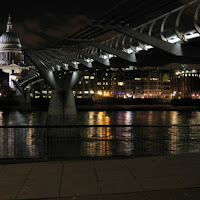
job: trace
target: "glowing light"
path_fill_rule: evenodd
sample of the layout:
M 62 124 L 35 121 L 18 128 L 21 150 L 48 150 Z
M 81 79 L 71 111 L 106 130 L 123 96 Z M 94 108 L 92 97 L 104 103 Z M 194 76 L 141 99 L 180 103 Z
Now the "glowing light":
M 102 95 L 102 91 L 99 90 L 97 93 L 98 95 Z
M 132 95 L 128 93 L 125 95 L 129 98 L 133 97 L 132 96 Z
M 124 47 L 123 51 L 129 54 L 132 54 L 134 52 L 132 48 L 125 49 Z
M 176 43 L 181 41 L 181 39 L 180 38 L 176 36 L 171 36 L 173 37 L 168 38 L 168 42 L 171 43 Z
M 186 40 L 189 40 L 195 38 L 200 37 L 199 33 L 193 33 L 195 32 L 187 34 L 185 36 Z
M 123 86 L 124 84 L 124 82 L 118 82 L 118 86 Z
M 72 63 L 76 65 L 81 64 L 77 61 L 72 61 Z
M 107 58 L 108 60 L 108 56 L 106 55 L 101 55 L 100 57 L 106 60 Z
M 100 56 L 100 57 L 106 60 L 111 58 L 114 57 L 118 57 L 112 54 L 103 54 L 101 55 Z
M 197 70 L 192 70 L 192 73 L 197 73 Z
M 110 92 L 108 91 L 104 91 L 103 94 L 104 97 L 109 97 L 110 96 Z
M 85 58 L 87 59 L 83 59 L 87 62 L 90 63 L 94 61 L 94 60 L 90 58 Z

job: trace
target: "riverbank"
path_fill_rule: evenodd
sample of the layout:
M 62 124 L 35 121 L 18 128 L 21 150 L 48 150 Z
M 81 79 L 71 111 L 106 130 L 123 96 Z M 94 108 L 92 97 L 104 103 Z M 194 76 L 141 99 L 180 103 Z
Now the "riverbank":
M 182 106 L 164 105 L 111 105 L 98 104 L 94 105 L 77 105 L 77 110 L 80 111 L 121 111 L 119 110 L 124 111 L 200 111 L 200 106 Z
M 64 200 L 77 199 L 100 200 L 135 199 L 142 200 L 149 199 L 181 200 L 186 199 L 194 200 L 199 199 L 200 191 L 200 181 L 199 165 L 200 153 L 194 154 L 172 155 L 166 156 L 112 160 L 71 160 L 27 163 L 4 165 L 0 165 L 0 197 L 5 200 L 24 199 L 28 199 Z
M 182 106 L 164 105 L 122 105 L 112 105 L 98 104 L 94 104 L 92 105 L 77 105 L 77 110 L 80 111 L 200 111 L 200 106 Z M 13 111 L 18 110 L 18 107 L 16 106 L 0 106 L 0 110 L 5 111 Z M 47 111 L 48 110 L 48 106 L 42 107 L 38 106 L 34 106 L 33 108 L 32 106 L 32 111 L 43 110 L 43 111 Z

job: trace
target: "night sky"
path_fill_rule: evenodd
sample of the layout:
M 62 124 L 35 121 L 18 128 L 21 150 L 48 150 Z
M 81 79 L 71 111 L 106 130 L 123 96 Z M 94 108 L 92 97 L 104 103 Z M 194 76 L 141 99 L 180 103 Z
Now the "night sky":
M 37 48 L 44 47 L 50 44 L 53 44 L 58 41 L 64 37 L 72 34 L 77 31 L 84 26 L 89 19 L 93 19 L 102 15 L 108 10 L 117 2 L 120 0 L 83 0 L 59 1 L 61 0 L 48 1 L 44 0 L 40 1 L 18 1 L 6 3 L 1 7 L 0 18 L 0 35 L 6 31 L 6 26 L 9 14 L 11 15 L 11 19 L 13 26 L 13 32 L 20 38 L 23 48 Z
M 9 14 L 11 15 L 11 19 L 13 26 L 13 30 L 16 35 L 20 38 L 23 49 L 30 48 L 43 48 L 51 45 L 74 33 L 84 26 L 90 19 L 94 19 L 102 16 L 105 12 L 109 10 L 115 5 L 124 0 L 46 0 L 24 1 L 17 0 L 15 1 L 4 1 L 0 9 L 0 35 L 6 31 L 6 26 Z M 192 0 L 174 0 L 183 3 L 189 2 Z M 140 2 L 137 0 L 128 0 L 134 3 L 135 2 Z

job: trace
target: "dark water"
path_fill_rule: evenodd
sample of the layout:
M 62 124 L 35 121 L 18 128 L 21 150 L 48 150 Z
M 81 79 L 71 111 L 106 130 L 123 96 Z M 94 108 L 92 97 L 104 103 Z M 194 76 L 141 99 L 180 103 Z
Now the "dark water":
M 200 112 L 198 111 L 141 111 L 80 111 L 77 116 L 76 124 L 85 125 L 111 125 L 109 124 L 117 125 L 115 124 L 122 125 L 124 124 L 129 125 L 133 124 L 136 125 L 153 125 L 157 124 L 161 125 L 182 124 L 200 124 Z M 47 117 L 47 112 L 43 112 L 37 111 L 30 113 L 21 113 L 17 111 L 12 111 L 6 112 L 0 111 L 0 125 L 45 125 Z
M 102 111 L 84 111 L 78 113 L 77 117 L 76 124 L 81 125 L 143 125 L 140 127 L 101 127 L 79 128 L 54 128 L 49 129 L 39 128 L 0 128 L 0 159 L 5 158 L 40 158 L 49 157 L 47 158 L 60 157 L 97 157 L 120 156 L 137 156 L 165 154 L 193 152 L 200 152 L 200 121 L 200 112 L 196 111 L 178 112 L 180 111 Z M 46 125 L 47 113 L 39 111 L 30 113 L 21 113 L 17 111 L 5 112 L 0 112 L 0 125 L 27 125 L 31 126 L 38 125 Z M 150 125 L 175 125 L 177 124 L 189 125 L 183 127 L 175 126 L 171 127 L 149 126 Z

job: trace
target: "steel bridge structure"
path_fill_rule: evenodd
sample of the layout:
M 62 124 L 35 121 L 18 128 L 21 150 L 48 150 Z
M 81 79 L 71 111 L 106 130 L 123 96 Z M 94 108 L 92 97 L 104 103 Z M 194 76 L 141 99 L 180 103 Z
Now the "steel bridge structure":
M 40 80 L 42 76 L 52 89 L 52 96 L 49 107 L 49 117 L 55 120 L 55 116 L 63 118 L 70 117 L 76 114 L 76 108 L 73 93 L 73 89 L 85 71 L 108 70 L 115 70 L 121 68 L 134 68 L 132 67 L 151 69 L 160 69 L 165 70 L 176 69 L 174 63 L 189 64 L 195 68 L 199 68 L 200 58 L 200 0 L 187 1 L 179 0 L 167 0 L 163 1 L 157 0 L 142 1 L 136 0 L 123 0 L 99 18 L 90 21 L 82 28 L 77 32 L 43 49 L 29 50 L 25 50 L 25 54 L 39 72 L 38 78 Z M 31 79 L 27 82 L 26 86 L 32 82 Z

